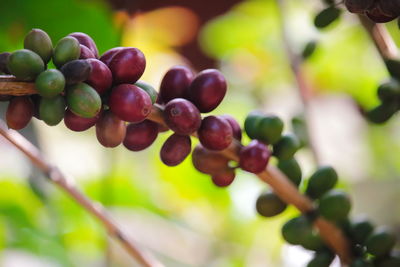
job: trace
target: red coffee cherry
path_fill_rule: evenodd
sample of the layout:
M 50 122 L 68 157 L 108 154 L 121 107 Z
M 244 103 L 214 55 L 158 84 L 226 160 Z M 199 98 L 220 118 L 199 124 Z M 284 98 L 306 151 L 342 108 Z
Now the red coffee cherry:
M 191 82 L 192 82 L 194 76 L 192 71 L 188 67 L 182 66 L 176 66 L 168 70 L 168 71 L 164 76 L 161 83 L 160 88 L 160 96 L 162 103 L 166 103 L 173 99 L 178 98 L 186 98 L 188 94 L 188 90 Z
M 125 121 L 132 122 L 139 122 L 144 120 L 151 112 L 152 104 L 150 97 L 145 91 L 141 89 L 136 86 L 128 84 L 123 84 L 113 87 L 109 98 L 109 104 L 111 111 L 115 114 L 121 119 Z
M 94 54 L 90 49 L 85 46 L 81 44 L 80 45 L 80 57 L 78 58 L 83 59 L 96 58 Z
M 91 66 L 91 72 L 89 77 L 86 81 L 86 83 L 93 87 L 100 95 L 105 93 L 111 87 L 112 83 L 112 74 L 108 66 L 101 61 L 97 59 L 87 59 L 87 61 Z
M 230 185 L 234 180 L 235 176 L 235 172 L 234 169 L 230 168 L 226 168 L 226 169 L 216 174 L 212 175 L 212 181 L 216 186 L 221 187 L 226 187 Z
M 265 170 L 271 156 L 271 152 L 265 144 L 257 140 L 253 140 L 246 146 L 241 149 L 239 156 L 240 160 L 239 159 L 239 164 L 242 169 L 249 172 L 255 173 L 259 173 Z
M 163 163 L 168 166 L 175 166 L 179 164 L 190 154 L 191 150 L 191 140 L 189 136 L 178 135 L 174 133 L 166 140 L 161 149 L 160 153 L 160 157 Z
M 140 151 L 145 149 L 151 145 L 156 139 L 158 135 L 158 124 L 149 120 L 144 120 L 143 122 L 137 123 L 132 123 L 128 125 L 126 134 L 125 138 L 123 142 L 124 146 L 129 150 L 134 151 Z
M 80 44 L 85 46 L 90 49 L 96 58 L 98 58 L 99 55 L 97 47 L 95 43 L 92 38 L 88 35 L 84 33 L 80 32 L 75 32 L 68 35 L 71 36 L 78 40 L 78 41 Z
M 237 122 L 235 118 L 230 115 L 224 114 L 226 115 L 221 115 L 220 117 L 226 120 L 227 120 L 231 127 L 233 132 L 233 137 L 239 141 L 241 141 L 242 137 L 242 130 L 238 122 Z
M 146 66 L 146 62 L 144 54 L 140 50 L 136 48 L 124 48 L 116 53 L 112 58 L 108 65 L 112 73 L 114 82 L 118 84 L 127 83 L 135 83 L 141 77 L 144 72 Z
M 100 58 L 100 60 L 108 66 L 109 66 L 110 63 L 112 59 L 117 53 L 125 48 L 126 47 L 116 47 L 111 49 L 110 49 L 105 52 L 104 53 Z
M 125 137 L 126 131 L 126 125 L 124 121 L 123 121 L 117 116 L 108 110 L 109 111 L 103 111 L 101 115 L 96 124 L 96 136 L 100 144 L 106 147 L 115 147 L 122 143 Z
M 94 126 L 99 119 L 101 114 L 101 112 L 99 112 L 99 114 L 92 118 L 84 118 L 77 115 L 68 109 L 67 109 L 64 115 L 64 123 L 67 128 L 73 131 L 79 132 L 84 131 Z
M 203 71 L 198 74 L 192 82 L 189 89 L 189 97 L 192 102 L 197 106 L 201 113 L 205 113 L 209 112 L 213 110 L 220 104 L 224 97 L 226 93 L 227 88 L 227 84 L 225 79 L 223 75 L 217 70 L 213 69 L 209 69 Z
M 205 148 L 199 143 L 195 148 L 192 153 L 192 162 L 195 168 L 200 172 L 207 174 L 216 174 L 228 168 L 229 159 L 228 159 L 219 153 L 214 151 L 209 150 Z
M 231 127 L 227 120 L 220 117 L 214 116 L 209 116 L 204 118 L 198 131 L 199 140 L 204 147 L 211 150 L 222 150 L 227 148 L 231 143 L 233 139 L 233 132 Z
M 8 127 L 15 130 L 19 130 L 25 128 L 28 124 L 32 118 L 34 113 L 34 105 L 32 101 L 29 96 L 19 96 L 11 99 L 8 106 L 6 113 L 6 121 Z
M 201 116 L 199 110 L 189 101 L 185 99 L 180 98 L 176 98 L 167 103 L 163 112 L 166 124 L 170 127 L 170 129 L 178 134 L 183 135 L 189 135 L 196 131 L 200 127 L 201 121 Z

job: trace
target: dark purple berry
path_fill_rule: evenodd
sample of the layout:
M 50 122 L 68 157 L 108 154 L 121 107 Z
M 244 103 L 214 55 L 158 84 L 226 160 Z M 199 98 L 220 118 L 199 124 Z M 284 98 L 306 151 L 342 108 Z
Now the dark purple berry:
M 233 137 L 239 141 L 241 141 L 242 137 L 242 130 L 239 124 L 233 116 L 225 114 L 227 115 L 223 115 L 219 116 L 221 117 L 226 120 L 227 120 L 231 127 L 233 132 Z
M 90 49 L 85 46 L 81 44 L 80 45 L 80 57 L 78 58 L 83 59 L 96 58 L 94 54 Z
M 87 59 L 87 61 L 91 66 L 91 72 L 89 77 L 86 81 L 86 83 L 93 87 L 100 95 L 105 93 L 111 87 L 112 83 L 112 74 L 108 66 L 101 61 L 97 59 Z
M 200 172 L 207 174 L 216 174 L 228 168 L 229 159 L 228 159 L 219 153 L 214 151 L 211 151 L 205 148 L 199 143 L 195 148 L 192 153 L 192 162 L 195 168 Z
M 190 154 L 191 150 L 191 140 L 189 136 L 180 135 L 176 134 L 172 134 L 165 142 L 162 147 L 160 153 L 160 157 L 163 163 L 168 166 L 175 166 L 179 164 Z
M 201 116 L 199 110 L 189 101 L 185 99 L 180 98 L 176 98 L 167 103 L 164 110 L 164 116 L 166 124 L 170 127 L 171 131 L 172 130 L 178 134 L 185 135 L 189 135 L 198 130 L 200 126 L 201 122 Z
M 221 187 L 226 187 L 230 185 L 234 180 L 235 176 L 235 172 L 234 169 L 230 168 L 226 168 L 226 169 L 216 174 L 212 175 L 212 181 L 216 186 Z
M 359 14 L 363 13 L 367 10 L 374 4 L 374 0 L 345 0 L 344 3 L 349 12 L 355 13 L 359 13 Z
M 76 38 L 81 45 L 85 46 L 90 49 L 96 58 L 98 58 L 99 55 L 97 47 L 95 43 L 92 38 L 88 35 L 84 33 L 80 32 L 75 32 L 68 35 Z
M 150 97 L 145 91 L 141 89 L 136 86 L 128 84 L 123 84 L 113 87 L 109 98 L 109 105 L 112 112 L 125 121 L 132 122 L 139 122 L 144 120 L 151 112 L 152 104 Z
M 32 118 L 34 113 L 34 105 L 32 101 L 29 96 L 19 96 L 11 99 L 8 106 L 6 113 L 6 121 L 8 127 L 15 130 L 19 130 L 26 127 Z
M 239 164 L 242 169 L 249 172 L 255 173 L 259 173 L 265 170 L 271 156 L 271 152 L 265 144 L 257 140 L 253 140 L 246 146 L 241 149 L 239 156 Z
M 186 98 L 187 96 L 189 87 L 193 79 L 193 73 L 188 67 L 182 66 L 175 66 L 168 71 L 163 78 L 160 87 L 160 96 L 163 103 L 166 103 L 173 99 L 178 98 Z
M 133 123 L 128 125 L 126 134 L 125 138 L 123 142 L 124 146 L 129 150 L 134 151 L 140 151 L 145 149 L 151 145 L 156 139 L 158 135 L 158 124 L 149 120 L 144 120 L 143 122 L 137 123 Z
M 198 74 L 192 82 L 189 89 L 189 97 L 192 102 L 197 106 L 201 113 L 205 113 L 209 112 L 213 110 L 220 104 L 224 97 L 226 93 L 227 89 L 227 85 L 226 81 L 224 77 L 218 70 L 213 69 L 209 69 L 203 71 Z
M 67 109 L 64 115 L 64 123 L 67 128 L 73 131 L 79 132 L 84 131 L 94 126 L 99 119 L 101 114 L 101 112 L 99 112 L 99 114 L 92 118 L 84 118 L 77 115 L 72 112 L 68 109 Z
M 141 77 L 144 72 L 146 66 L 146 62 L 144 54 L 140 50 L 136 48 L 124 48 L 116 53 L 112 58 L 110 63 L 108 65 L 112 73 L 114 82 L 118 84 L 127 83 L 135 83 Z
M 377 23 L 384 23 L 389 22 L 395 19 L 398 16 L 389 15 L 385 14 L 381 8 L 381 7 L 379 4 L 379 2 L 375 2 L 375 5 L 371 8 L 365 12 L 366 16 L 373 21 Z
M 214 116 L 209 116 L 203 119 L 199 130 L 198 131 L 199 140 L 204 147 L 211 150 L 222 150 L 227 148 L 231 143 L 233 139 L 233 132 L 231 127 L 227 120 L 220 117 Z
M 123 121 L 117 116 L 108 110 L 103 112 L 98 120 L 96 124 L 96 136 L 100 144 L 106 147 L 115 147 L 122 143 L 125 137 L 126 131 L 126 125 L 124 121 Z

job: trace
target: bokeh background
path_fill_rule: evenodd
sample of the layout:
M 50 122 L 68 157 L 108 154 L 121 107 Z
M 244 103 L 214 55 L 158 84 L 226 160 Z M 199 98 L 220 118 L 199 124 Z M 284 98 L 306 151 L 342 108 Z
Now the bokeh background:
M 78 186 L 93 199 L 104 204 L 133 239 L 156 255 L 167 266 L 303 266 L 312 255 L 297 247 L 285 245 L 279 232 L 284 221 L 298 213 L 291 207 L 284 214 L 272 219 L 262 218 L 255 213 L 255 198 L 268 187 L 252 175 L 240 171 L 232 185 L 225 189 L 216 188 L 207 176 L 199 173 L 192 167 L 190 157 L 178 167 L 165 167 L 159 159 L 159 149 L 170 133 L 163 133 L 149 149 L 136 154 L 123 148 L 105 149 L 98 144 L 93 129 L 83 133 L 70 132 L 62 123 L 55 127 L 50 127 L 35 119 L 22 133 L 38 146 L 49 159 L 74 178 Z M 242 124 L 247 113 L 255 109 L 279 115 L 287 122 L 285 130 L 291 131 L 290 122 L 293 117 L 302 115 L 303 109 L 282 44 L 276 3 L 272 0 L 185 1 L 181 0 L 0 0 L 0 51 L 12 51 L 22 48 L 24 35 L 32 28 L 40 28 L 48 32 L 54 43 L 71 32 L 82 31 L 92 36 L 101 52 L 116 46 L 132 46 L 140 48 L 146 54 L 147 66 L 143 79 L 158 88 L 163 74 L 174 64 L 190 65 L 196 72 L 206 68 L 219 68 L 229 81 L 229 90 L 224 102 L 214 113 L 234 115 Z M 389 225 L 398 230 L 400 223 L 400 178 L 400 138 L 399 117 L 382 126 L 370 126 L 360 115 L 355 102 L 370 108 L 377 103 L 376 86 L 388 76 L 383 64 L 356 17 L 348 13 L 321 33 L 313 27 L 313 17 L 323 6 L 319 1 L 287 0 L 284 17 L 289 28 L 291 42 L 299 52 L 310 39 L 318 42 L 317 50 L 303 65 L 305 76 L 313 89 L 310 104 L 310 124 L 321 162 L 335 166 L 341 178 L 340 186 L 352 194 L 354 216 L 366 214 L 376 223 Z M 66 195 L 43 178 L 24 156 L 0 137 L 0 266 L 135 266 L 127 254 L 113 241 L 109 239 L 101 225 Z M 297 157 L 303 168 L 305 178 L 316 169 L 310 151 L 303 149 Z M 399 31 L 393 23 L 387 25 L 396 41 L 400 41 Z M 2 119 L 7 103 L 1 102 L 0 106 Z

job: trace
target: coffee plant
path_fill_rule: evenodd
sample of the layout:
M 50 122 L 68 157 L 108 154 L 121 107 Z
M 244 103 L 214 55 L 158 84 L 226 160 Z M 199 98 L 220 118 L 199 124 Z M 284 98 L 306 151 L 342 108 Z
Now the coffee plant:
M 1 101 L 9 101 L 5 121 L 10 129 L 21 130 L 34 118 L 52 126 L 58 125 L 62 121 L 70 131 L 81 132 L 94 127 L 99 145 L 110 148 L 122 145 L 130 151 L 141 151 L 152 145 L 160 133 L 172 131 L 160 149 L 160 159 L 166 166 L 177 166 L 191 154 L 194 168 L 200 172 L 209 175 L 215 186 L 226 187 L 234 182 L 236 171 L 242 170 L 261 176 L 272 175 L 268 168 L 275 162 L 279 175 L 285 179 L 284 185 L 294 192 L 303 192 L 305 199 L 313 202 L 311 209 L 304 209 L 302 214 L 291 219 L 282 226 L 282 236 L 287 243 L 300 246 L 314 252 L 314 256 L 307 266 L 328 267 L 338 254 L 341 258 L 342 263 L 354 267 L 372 266 L 387 267 L 400 266 L 400 254 L 395 250 L 396 236 L 386 227 L 374 225 L 367 219 L 350 218 L 351 198 L 347 193 L 334 187 L 338 184 L 339 175 L 332 166 L 316 166 L 311 177 L 303 177 L 302 168 L 296 159 L 296 153 L 301 149 L 310 145 L 306 131 L 306 123 L 300 116 L 292 120 L 293 132 L 284 132 L 284 122 L 278 116 L 257 111 L 250 112 L 242 125 L 231 115 L 209 115 L 223 100 L 227 91 L 227 82 L 221 72 L 215 69 L 208 69 L 197 72 L 185 66 L 173 66 L 165 73 L 158 91 L 140 78 L 146 69 L 146 57 L 137 47 L 119 47 L 113 48 L 100 55 L 93 39 L 85 33 L 76 32 L 62 38 L 54 45 L 47 33 L 39 29 L 33 29 L 24 38 L 24 49 L 0 54 L 0 71 L 4 77 L 22 85 L 34 84 L 34 91 L 22 95 L 16 90 L 8 95 L 1 94 Z M 332 24 L 347 10 L 369 18 L 372 22 L 383 23 L 396 19 L 400 14 L 400 1 L 396 0 L 324 0 L 326 7 L 315 16 L 314 24 L 320 30 Z M 377 88 L 377 94 L 381 103 L 371 110 L 361 110 L 368 122 L 380 124 L 386 122 L 400 109 L 400 60 L 384 58 L 390 77 Z M 254 205 L 260 215 L 266 217 L 278 216 L 286 210 L 291 201 L 284 188 L 271 184 L 271 188 L 261 194 Z M 329 233 L 316 223 L 319 219 L 326 222 L 341 233 L 339 239 L 329 239 Z M 319 46 L 316 41 L 310 41 L 301 52 L 301 60 L 307 60 Z M 192 137 L 197 137 L 201 143 L 192 148 Z M 243 143 L 242 132 L 248 136 L 249 142 Z

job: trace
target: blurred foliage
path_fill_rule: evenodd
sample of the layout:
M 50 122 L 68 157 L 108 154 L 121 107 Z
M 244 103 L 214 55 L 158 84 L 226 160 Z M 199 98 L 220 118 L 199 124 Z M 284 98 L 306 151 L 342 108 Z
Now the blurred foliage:
M 143 246 L 148 246 L 170 266 L 283 266 L 280 230 L 283 221 L 297 213 L 292 207 L 276 218 L 265 220 L 255 214 L 254 203 L 259 193 L 266 187 L 251 175 L 241 172 L 232 186 L 227 189 L 215 188 L 208 176 L 195 171 L 189 158 L 180 166 L 171 168 L 163 165 L 158 158 L 160 147 L 169 134 L 163 134 L 151 148 L 139 153 L 132 153 L 120 148 L 112 150 L 100 149 L 92 131 L 78 135 L 89 136 L 82 142 L 90 144 L 91 153 L 105 160 L 96 164 L 101 174 L 87 173 L 77 178 L 80 188 L 93 199 L 106 205 Z M 207 54 L 217 59 L 230 84 L 227 98 L 214 114 L 228 113 L 236 117 L 242 123 L 247 113 L 253 109 L 269 110 L 292 107 L 288 93 L 297 99 L 294 110 L 284 113 L 289 119 L 301 109 L 280 37 L 277 11 L 274 1 L 248 0 L 238 5 L 200 29 L 199 42 Z M 118 45 L 136 45 L 145 51 L 148 61 L 145 79 L 157 85 L 161 76 L 173 64 L 191 64 L 180 57 L 176 45 L 186 41 L 186 30 L 194 29 L 196 20 L 191 13 L 177 9 L 192 25 L 186 25 L 183 32 L 175 36 L 173 31 L 163 30 L 167 20 L 174 28 L 185 22 L 185 18 L 175 18 L 171 10 L 155 11 L 147 17 L 143 13 L 137 18 L 118 12 L 113 12 L 103 1 L 87 0 L 1 0 L 0 30 L 0 51 L 11 51 L 21 48 L 24 35 L 32 28 L 41 28 L 48 32 L 54 42 L 71 32 L 82 31 L 92 36 L 101 52 Z M 50 186 L 44 199 L 32 191 L 27 180 L 14 176 L 0 170 L 0 261 L 10 250 L 25 251 L 47 260 L 50 266 L 101 266 L 104 261 L 107 244 L 105 229 L 61 191 Z M 353 16 L 346 14 L 343 19 L 319 33 L 313 26 L 313 17 L 321 8 L 317 1 L 311 5 L 308 0 L 290 1 L 286 15 L 290 30 L 290 37 L 299 53 L 309 40 L 318 40 L 318 46 L 314 54 L 305 62 L 304 72 L 317 98 L 332 97 L 354 98 L 366 107 L 377 103 L 376 88 L 379 82 L 387 77 L 387 73 L 372 44 Z M 369 179 L 383 180 L 397 177 L 400 170 L 400 156 L 393 152 L 399 149 L 397 118 L 384 126 L 372 127 L 364 123 L 359 130 L 372 164 L 363 164 Z M 50 129 L 39 123 L 34 124 L 46 130 L 39 131 L 43 147 L 52 142 L 50 136 L 56 136 L 65 142 L 75 138 L 63 125 Z M 53 148 L 54 160 L 67 161 L 74 157 L 81 159 L 83 166 L 89 160 L 76 152 L 72 155 L 63 152 L 61 146 Z M 131 266 L 131 262 L 123 256 L 119 250 L 113 249 L 114 266 Z M 314 168 L 304 156 L 300 161 L 305 167 L 306 177 Z M 394 24 L 387 25 L 399 43 L 400 37 Z M 343 176 L 342 187 L 352 191 L 351 184 Z M 350 147 L 359 140 L 347 140 Z M 340 157 L 342 151 L 332 151 Z M 147 229 L 136 229 L 139 224 Z M 157 243 L 168 244 L 160 248 Z M 187 257 L 181 260 L 178 255 Z

